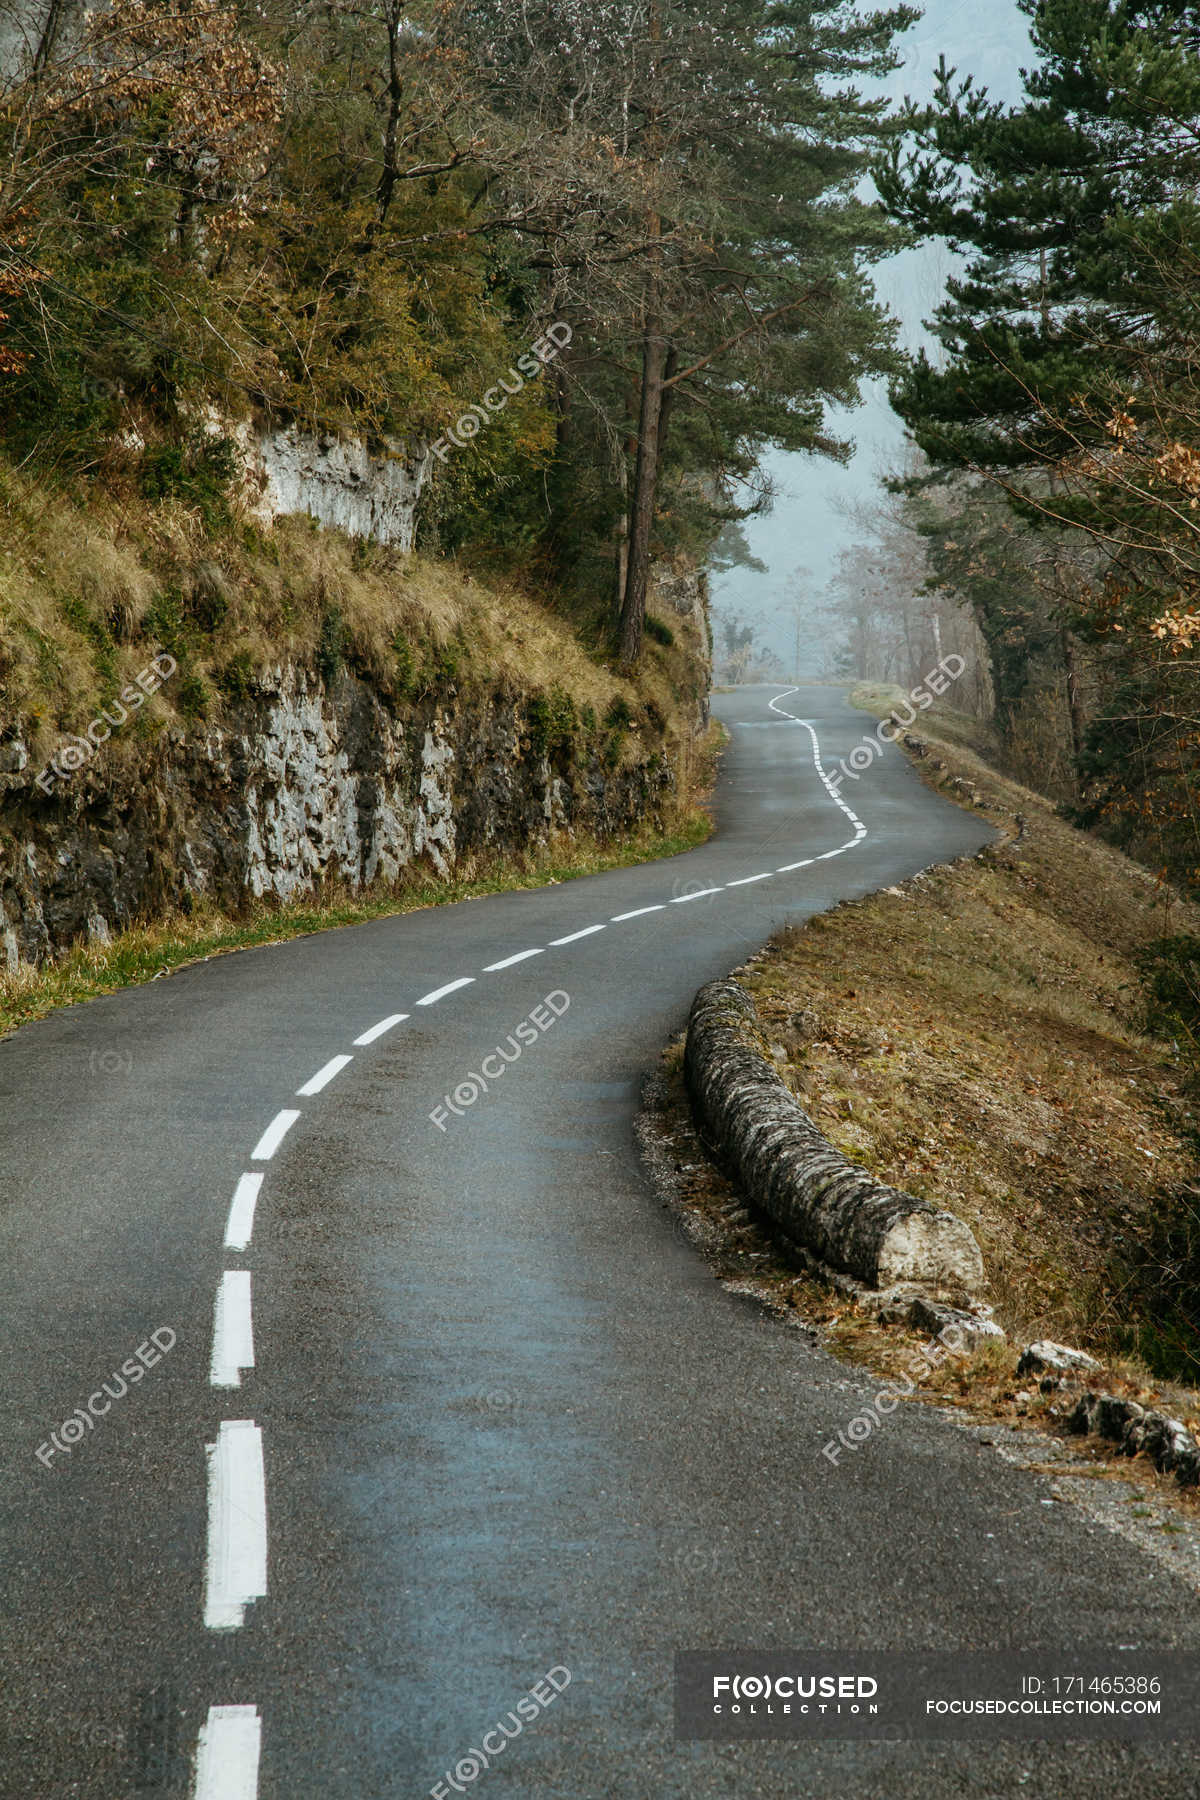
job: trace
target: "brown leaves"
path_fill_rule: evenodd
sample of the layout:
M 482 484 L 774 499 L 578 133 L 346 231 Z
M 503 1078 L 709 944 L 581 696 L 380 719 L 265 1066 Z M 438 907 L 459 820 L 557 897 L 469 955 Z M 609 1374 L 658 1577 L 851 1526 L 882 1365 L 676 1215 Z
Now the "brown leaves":
M 165 157 L 190 163 L 194 174 L 206 185 L 244 181 L 258 176 L 282 113 L 282 74 L 255 45 L 238 36 L 237 11 L 223 0 L 182 0 L 167 10 L 147 0 L 116 0 L 109 11 L 92 16 L 80 59 L 63 72 L 58 103 L 64 112 L 104 118 L 116 125 L 153 114 L 152 131 L 161 134 L 152 161 Z
M 1150 626 L 1151 635 L 1160 640 L 1165 641 L 1171 653 L 1177 655 L 1186 650 L 1190 650 L 1200 636 L 1200 613 L 1171 609 L 1159 616 Z
M 1200 453 L 1190 445 L 1174 441 L 1152 459 L 1152 468 L 1158 480 L 1193 496 L 1200 495 Z

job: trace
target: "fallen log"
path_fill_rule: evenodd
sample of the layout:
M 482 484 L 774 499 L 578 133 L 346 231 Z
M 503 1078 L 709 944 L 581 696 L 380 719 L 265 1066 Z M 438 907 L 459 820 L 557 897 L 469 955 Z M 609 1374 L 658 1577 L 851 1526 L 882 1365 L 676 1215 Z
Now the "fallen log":
M 841 1155 L 814 1125 L 776 1072 L 750 997 L 736 981 L 725 978 L 701 988 L 691 1009 L 685 1049 L 685 1080 L 703 1130 L 748 1197 L 790 1239 L 825 1264 L 875 1288 L 911 1281 L 936 1289 L 975 1294 L 985 1285 L 982 1258 L 972 1231 L 957 1216 L 885 1184 Z

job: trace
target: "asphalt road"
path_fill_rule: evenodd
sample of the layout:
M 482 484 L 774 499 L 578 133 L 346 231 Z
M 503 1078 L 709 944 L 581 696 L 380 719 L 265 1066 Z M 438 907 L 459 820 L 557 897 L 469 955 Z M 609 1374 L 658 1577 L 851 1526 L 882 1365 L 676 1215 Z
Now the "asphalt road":
M 980 845 L 987 828 L 928 792 L 895 751 L 834 798 L 820 777 L 871 723 L 829 689 L 743 689 L 715 701 L 734 733 L 718 789 L 718 834 L 684 858 L 429 911 L 225 957 L 27 1027 L 0 1047 L 0 1793 L 12 1800 L 197 1795 L 208 1800 L 397 1800 L 442 1789 L 516 1800 L 738 1796 L 1189 1795 L 1200 1791 L 1190 1747 L 834 1743 L 826 1746 L 676 1744 L 671 1727 L 674 1652 L 708 1647 L 1027 1648 L 1126 1643 L 1200 1649 L 1196 1595 L 1128 1544 L 1045 1499 L 1045 1486 L 923 1409 L 907 1409 L 836 1470 L 819 1453 L 868 1391 L 856 1375 L 723 1290 L 672 1227 L 641 1172 L 631 1130 L 640 1080 L 703 981 L 727 972 L 780 926 Z M 470 1762 L 484 1736 L 552 1668 L 564 1690 L 482 1767 Z

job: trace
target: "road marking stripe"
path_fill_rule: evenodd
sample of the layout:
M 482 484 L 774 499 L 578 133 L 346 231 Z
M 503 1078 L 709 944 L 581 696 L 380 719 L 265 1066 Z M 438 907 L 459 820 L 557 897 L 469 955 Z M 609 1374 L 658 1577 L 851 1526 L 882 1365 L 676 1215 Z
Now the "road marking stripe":
M 815 730 L 809 721 L 801 719 L 779 707 L 778 702 L 792 694 L 800 691 L 798 687 L 793 686 L 776 695 L 767 705 L 780 716 L 794 719 L 808 730 L 812 745 L 812 758 L 813 764 L 830 797 L 856 828 L 856 839 L 825 856 L 840 854 L 868 835 L 866 827 L 846 801 L 841 796 L 822 763 L 819 739 Z M 822 860 L 826 858 L 817 858 L 811 860 Z
M 422 1007 L 432 1005 L 444 997 L 472 983 L 475 978 L 469 977 L 462 977 L 428 993 L 415 1003 Z
M 717 886 L 672 898 L 671 904 L 682 904 L 715 894 L 723 890 L 718 886 Z
M 543 953 L 543 949 L 539 947 L 522 951 L 490 965 L 485 966 L 484 972 L 498 972 L 533 957 Z
M 758 882 L 772 877 L 773 871 L 770 871 L 746 877 L 727 883 L 726 886 L 731 888 Z
M 224 1237 L 224 1248 L 244 1252 L 251 1240 L 257 1199 L 264 1179 L 263 1172 L 245 1173 L 240 1177 L 231 1202 Z
M 251 1154 L 251 1160 L 259 1161 L 271 1159 L 291 1127 L 301 1116 L 300 1110 L 285 1110 L 279 1112 L 263 1133 Z
M 661 903 L 644 907 L 617 915 L 612 916 L 610 922 L 623 922 L 650 913 L 665 909 L 665 903 Z
M 558 939 L 550 941 L 553 947 L 565 946 L 606 929 L 606 923 L 593 925 Z
M 310 1097 L 322 1091 L 354 1058 L 348 1054 L 342 1054 L 334 1057 L 322 1067 L 319 1071 L 297 1090 L 297 1097 Z
M 200 1729 L 196 1760 L 195 1800 L 256 1800 L 261 1746 L 261 1719 L 254 1705 L 210 1706 L 206 1722 Z
M 210 1373 L 210 1386 L 235 1389 L 241 1385 L 241 1372 L 255 1367 L 253 1337 L 250 1271 L 226 1269 L 216 1293 Z
M 253 1421 L 222 1421 L 216 1444 L 206 1446 L 208 1461 L 208 1528 L 204 1624 L 211 1630 L 233 1630 L 243 1625 L 246 1606 L 267 1593 L 267 1538 L 265 1477 L 261 1431 Z
M 407 1020 L 409 1014 L 395 1014 L 387 1017 L 363 1033 L 353 1041 L 355 1047 L 364 1047 L 372 1043 L 389 1031 L 396 1025 Z
M 806 858 L 801 861 L 785 866 L 776 870 L 775 873 L 780 873 L 791 872 L 797 869 L 809 866 L 816 859 L 812 858 Z

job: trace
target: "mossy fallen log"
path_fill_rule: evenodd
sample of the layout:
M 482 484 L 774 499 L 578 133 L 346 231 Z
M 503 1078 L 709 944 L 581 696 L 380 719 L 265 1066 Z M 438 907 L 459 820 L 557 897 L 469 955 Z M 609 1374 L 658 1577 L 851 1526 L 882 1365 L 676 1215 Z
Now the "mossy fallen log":
M 785 1236 L 829 1266 L 876 1288 L 911 1281 L 936 1289 L 975 1294 L 985 1285 L 982 1258 L 973 1233 L 957 1216 L 885 1184 L 840 1154 L 808 1117 L 775 1070 L 750 997 L 736 981 L 727 978 L 704 986 L 693 1003 L 686 1040 L 685 1079 L 704 1132 L 754 1204 L 766 1214 Z

